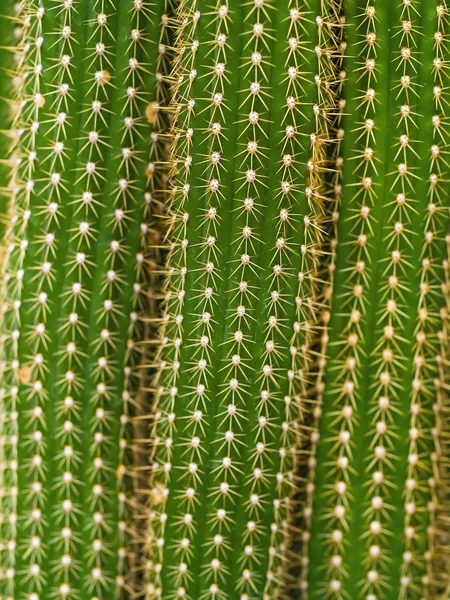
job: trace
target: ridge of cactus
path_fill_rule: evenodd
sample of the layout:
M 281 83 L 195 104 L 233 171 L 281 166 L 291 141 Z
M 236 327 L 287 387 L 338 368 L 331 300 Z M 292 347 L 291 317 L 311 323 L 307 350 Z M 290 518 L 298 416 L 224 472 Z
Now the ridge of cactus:
M 7 235 L 9 243 L 3 270 L 1 333 L 2 467 L 0 593 L 5 599 L 23 597 L 32 600 L 51 598 L 90 600 L 125 597 L 134 587 L 129 575 L 136 560 L 134 553 L 135 534 L 130 514 L 135 502 L 130 461 L 134 451 L 133 416 L 136 410 L 136 368 L 141 325 L 137 314 L 146 307 L 145 254 L 151 197 L 146 193 L 149 164 L 146 168 L 150 127 L 143 117 L 155 77 L 154 68 L 159 51 L 157 26 L 164 2 L 151 6 L 143 0 L 121 2 L 101 0 L 46 2 L 26 0 L 21 15 L 22 37 L 16 77 L 23 83 L 14 129 L 12 209 Z
M 407 0 L 398 6 L 375 2 L 365 4 L 350 0 L 344 4 L 347 28 L 344 136 L 342 143 L 343 173 L 342 197 L 339 209 L 338 242 L 326 372 L 320 424 L 311 534 L 316 543 L 310 546 L 308 597 L 416 598 L 429 597 L 430 578 L 427 573 L 431 554 L 427 551 L 427 511 L 430 507 L 431 425 L 437 332 L 435 314 L 439 312 L 440 297 L 432 294 L 441 277 L 442 242 L 447 220 L 445 183 L 445 136 L 433 105 L 419 102 L 419 84 L 432 97 L 437 94 L 436 80 L 443 77 L 438 35 L 447 9 Z M 441 97 L 436 109 L 446 111 Z
M 446 235 L 447 250 L 443 265 L 444 279 L 441 289 L 445 302 L 440 312 L 441 328 L 438 333 L 439 345 L 439 352 L 437 357 L 438 367 L 438 373 L 435 383 L 437 392 L 436 403 L 433 407 L 435 418 L 433 433 L 434 446 L 433 467 L 433 483 L 431 490 L 433 510 L 431 512 L 429 538 L 429 550 L 430 554 L 429 573 L 432 598 L 446 598 L 450 592 L 450 570 L 448 546 L 448 496 L 449 484 L 448 461 L 449 452 L 448 441 L 449 437 L 448 424 L 450 379 L 449 368 L 449 345 L 450 335 L 449 326 L 450 304 L 450 234 Z
M 179 108 L 174 127 L 173 199 L 168 217 L 171 229 L 166 286 L 168 301 L 162 321 L 161 344 L 157 354 L 161 365 L 154 384 L 155 394 L 152 465 L 145 594 L 146 598 L 284 598 L 295 583 L 290 576 L 291 555 L 288 534 L 293 526 L 291 509 L 298 486 L 296 449 L 303 402 L 297 390 L 303 387 L 302 365 L 309 361 L 307 344 L 315 322 L 315 286 L 325 210 L 322 183 L 326 147 L 329 142 L 327 109 L 329 78 L 328 54 L 320 45 L 327 29 L 318 6 L 288 4 L 285 14 L 268 1 L 217 3 L 214 8 L 186 0 L 179 6 L 179 21 L 183 24 L 175 101 Z M 269 160 L 267 153 L 277 147 L 278 160 Z M 274 85 L 277 72 L 283 73 L 280 85 Z

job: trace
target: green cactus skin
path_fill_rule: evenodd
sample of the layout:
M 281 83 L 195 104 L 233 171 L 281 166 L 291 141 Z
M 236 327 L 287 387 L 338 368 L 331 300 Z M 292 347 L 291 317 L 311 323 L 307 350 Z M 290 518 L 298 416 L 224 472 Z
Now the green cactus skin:
M 301 582 L 303 598 L 430 599 L 436 585 L 430 539 L 436 534 L 433 523 L 437 506 L 432 491 L 436 486 L 432 465 L 433 411 L 436 400 L 434 381 L 438 372 L 440 291 L 448 212 L 448 196 L 444 185 L 448 177 L 445 88 L 448 76 L 444 68 L 449 12 L 443 3 L 409 1 L 394 3 L 347 0 L 344 4 L 347 34 L 344 136 L 340 150 L 344 165 L 337 235 L 338 242 L 331 319 L 328 332 L 325 389 L 319 406 L 320 420 L 314 441 L 319 441 L 314 457 L 317 464 L 309 491 L 314 497 L 305 519 L 310 519 L 308 580 Z
M 64 0 L 55 2 L 25 1 L 21 19 L 24 34 L 18 52 L 21 56 L 17 76 L 23 91 L 13 130 L 17 143 L 12 158 L 11 215 L 6 236 L 8 250 L 3 268 L 1 328 L 1 556 L 0 599 L 42 600 L 52 598 L 85 600 L 121 598 L 133 589 L 129 573 L 136 563 L 134 548 L 136 534 L 131 523 L 130 509 L 135 505 L 129 462 L 134 451 L 133 418 L 138 400 L 135 395 L 142 329 L 137 313 L 146 306 L 146 247 L 153 187 L 157 179 L 154 162 L 146 163 L 150 145 L 153 153 L 164 147 L 155 134 L 149 142 L 148 104 L 154 95 L 159 45 L 159 26 L 165 3 L 148 3 L 144 0 Z
M 178 87 L 174 101 L 176 113 L 173 178 L 174 184 L 169 220 L 171 229 L 165 293 L 168 299 L 157 357 L 160 367 L 155 383 L 155 419 L 150 438 L 154 440 L 150 498 L 149 530 L 146 541 L 146 599 L 284 599 L 297 582 L 290 578 L 291 554 L 289 535 L 295 510 L 295 493 L 300 486 L 297 451 L 308 385 L 309 347 L 315 321 L 317 276 L 326 201 L 322 184 L 328 142 L 329 58 L 325 41 L 329 34 L 321 1 L 310 6 L 287 1 L 277 5 L 268 1 L 207 3 L 185 0 L 180 7 Z
M 0 19 L 1 65 L 12 55 L 17 61 L 0 82 L 11 103 L 0 108 L 0 119 L 15 121 L 0 144 L 4 257 L 1 264 L 0 363 L 0 600 L 120 600 L 137 595 L 148 600 L 279 600 L 288 599 L 443 600 L 450 595 L 449 522 L 449 274 L 447 112 L 449 11 L 444 1 L 404 0 L 398 5 L 379 0 L 215 0 L 156 0 L 25 0 L 4 7 L 14 19 Z M 151 411 L 147 404 L 148 364 L 153 375 Z

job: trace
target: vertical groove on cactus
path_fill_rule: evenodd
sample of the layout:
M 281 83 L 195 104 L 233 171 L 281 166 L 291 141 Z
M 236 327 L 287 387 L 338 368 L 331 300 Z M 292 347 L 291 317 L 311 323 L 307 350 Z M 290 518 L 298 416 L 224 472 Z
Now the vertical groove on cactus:
M 345 3 L 347 35 L 346 117 L 342 120 L 346 133 L 341 149 L 345 163 L 338 231 L 338 248 L 334 286 L 333 314 L 330 324 L 329 355 L 323 401 L 311 536 L 318 542 L 310 547 L 309 593 L 311 597 L 363 597 L 374 600 L 388 594 L 400 598 L 419 598 L 429 593 L 429 578 L 426 573 L 426 512 L 429 493 L 430 412 L 433 404 L 432 386 L 436 336 L 436 314 L 439 300 L 430 293 L 440 278 L 439 266 L 442 259 L 442 231 L 448 215 L 438 207 L 447 199 L 443 187 L 445 136 L 438 144 L 439 124 L 426 102 L 417 107 L 420 95 L 419 84 L 431 94 L 437 78 L 442 77 L 442 64 L 435 57 L 436 27 L 443 20 L 428 3 L 404 2 L 399 8 L 374 1 L 365 5 L 351 0 Z
M 17 160 L 12 163 L 17 172 L 2 295 L 2 384 L 4 459 L 2 512 L 1 591 L 4 597 L 83 599 L 122 597 L 132 584 L 125 578 L 135 559 L 130 554 L 134 537 L 129 513 L 134 501 L 128 475 L 128 456 L 133 450 L 131 418 L 134 412 L 137 313 L 145 301 L 143 273 L 149 199 L 144 193 L 146 184 L 145 167 L 149 129 L 143 118 L 158 49 L 152 11 L 160 21 L 163 2 L 151 7 L 143 0 L 120 2 L 65 0 L 51 4 L 30 0 L 24 3 L 22 51 L 24 55 L 17 77 L 24 82 L 21 110 L 16 116 Z
M 339 195 L 342 166 L 338 160 L 341 142 L 340 123 L 345 103 L 342 99 L 343 72 L 341 71 L 344 47 L 341 43 L 344 30 L 342 26 L 342 10 L 339 1 L 321 4 L 321 13 L 315 21 L 322 24 L 321 36 L 315 50 L 319 62 L 319 72 L 324 76 L 323 89 L 326 94 L 322 101 L 326 114 L 325 126 L 327 131 L 328 144 L 322 156 L 324 174 L 323 179 L 325 202 L 321 225 L 320 260 L 316 266 L 316 288 L 314 294 L 318 311 L 316 328 L 312 331 L 309 344 L 312 348 L 309 364 L 305 364 L 305 374 L 308 373 L 308 389 L 303 391 L 309 403 L 304 426 L 304 434 L 300 450 L 304 484 L 300 497 L 300 509 L 297 515 L 298 519 L 300 553 L 299 580 L 301 598 L 307 595 L 308 583 L 310 528 L 313 506 L 317 443 L 319 438 L 318 427 L 321 411 L 321 395 L 323 391 L 323 380 L 326 364 L 326 352 L 328 340 L 327 327 L 329 319 L 329 306 L 331 298 L 334 257 L 335 216 Z M 320 65 L 321 57 L 327 58 L 326 67 Z M 297 536 L 293 535 L 294 548 Z
M 152 332 L 146 323 L 147 314 L 155 312 L 153 295 L 155 259 L 149 246 L 155 213 L 164 195 L 166 177 L 167 145 L 164 136 L 167 126 L 166 119 L 161 118 L 160 111 L 166 100 L 167 92 L 162 80 L 168 58 L 166 28 L 168 2 L 161 0 L 150 5 L 142 2 L 133 2 L 133 19 L 131 23 L 128 67 L 130 78 L 126 80 L 127 91 L 122 112 L 126 119 L 131 119 L 137 124 L 129 129 L 129 142 L 125 145 L 122 137 L 122 171 L 124 180 L 134 184 L 133 178 L 138 177 L 139 187 L 146 190 L 141 201 L 143 205 L 138 222 L 130 237 L 130 245 L 140 238 L 135 266 L 135 277 L 131 294 L 131 308 L 122 392 L 123 412 L 121 419 L 119 469 L 119 529 L 121 537 L 119 551 L 119 574 L 115 581 L 129 594 L 138 592 L 137 570 L 140 532 L 134 516 L 139 511 L 141 490 L 140 477 L 136 477 L 136 464 L 139 470 L 142 462 L 140 438 L 142 431 L 141 418 L 148 409 L 145 393 L 147 379 L 143 367 L 147 362 L 147 341 Z M 143 164 L 149 145 L 150 149 L 145 169 L 146 189 L 142 180 Z
M 140 308 L 133 341 L 134 363 L 133 373 L 137 377 L 136 396 L 133 401 L 133 453 L 129 471 L 133 485 L 133 503 L 131 512 L 133 533 L 133 544 L 136 554 L 133 558 L 133 566 L 129 570 L 135 587 L 134 592 L 138 594 L 142 583 L 142 563 L 141 556 L 145 548 L 147 517 L 148 486 L 149 458 L 151 448 L 148 433 L 149 424 L 153 419 L 150 396 L 154 390 L 149 390 L 150 373 L 154 373 L 155 344 L 157 340 L 162 283 L 162 268 L 165 250 L 165 235 L 164 220 L 167 209 L 168 195 L 169 148 L 173 138 L 170 128 L 173 112 L 171 104 L 172 89 L 175 85 L 171 72 L 174 60 L 173 42 L 179 25 L 176 15 L 176 4 L 170 0 L 164 0 L 160 5 L 152 25 L 153 30 L 149 37 L 152 44 L 156 44 L 156 55 L 155 72 L 151 74 L 153 81 L 145 111 L 145 118 L 150 126 L 150 148 L 146 170 L 147 188 L 145 195 L 146 221 L 141 226 L 141 234 L 144 246 L 140 285 L 145 296 L 145 303 Z
M 295 423 L 304 407 L 297 389 L 305 386 L 303 365 L 310 361 L 308 345 L 315 312 L 314 281 L 317 276 L 321 222 L 325 211 L 321 179 L 327 142 L 328 58 L 321 41 L 327 30 L 319 11 L 291 3 L 285 13 L 268 2 L 257 0 L 253 4 L 221 3 L 203 13 L 200 2 L 182 3 L 179 18 L 183 25 L 175 148 L 173 204 L 171 210 L 172 244 L 168 259 L 167 280 L 168 303 L 163 321 L 162 340 L 158 353 L 161 367 L 155 383 L 156 395 L 153 472 L 151 482 L 146 598 L 282 598 L 293 582 L 289 580 L 289 539 L 292 497 L 298 486 L 296 445 L 300 431 Z M 319 71 L 315 78 L 304 70 L 312 59 L 317 26 L 319 43 L 315 50 Z M 279 160 L 268 160 L 273 147 L 278 148 Z

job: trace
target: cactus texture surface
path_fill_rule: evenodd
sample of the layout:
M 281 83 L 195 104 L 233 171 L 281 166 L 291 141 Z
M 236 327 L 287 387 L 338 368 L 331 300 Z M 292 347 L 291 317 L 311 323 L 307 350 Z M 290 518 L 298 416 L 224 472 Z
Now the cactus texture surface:
M 449 7 L 437 0 L 106 0 L 4 0 L 0 24 L 0 600 L 447 600 L 450 595 L 450 308 Z

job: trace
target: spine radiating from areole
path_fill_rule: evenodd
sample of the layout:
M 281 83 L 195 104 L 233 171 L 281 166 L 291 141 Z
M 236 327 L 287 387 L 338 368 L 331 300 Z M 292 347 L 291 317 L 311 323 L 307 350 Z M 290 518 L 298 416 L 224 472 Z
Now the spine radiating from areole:
M 158 177 L 151 152 L 165 151 L 148 116 L 148 105 L 155 95 L 158 57 L 163 50 L 159 37 L 165 2 L 150 4 L 143 0 L 63 0 L 55 2 L 27 0 L 22 3 L 19 21 L 23 34 L 17 51 L 21 56 L 15 77 L 22 86 L 12 131 L 15 143 L 10 160 L 13 184 L 10 188 L 10 211 L 5 240 L 7 251 L 2 267 L 1 374 L 2 441 L 0 595 L 4 598 L 96 600 L 127 597 L 133 588 L 132 573 L 136 563 L 134 526 L 130 517 L 136 503 L 131 464 L 135 450 L 133 415 L 139 410 L 137 392 L 142 330 L 139 312 L 147 308 L 147 237 L 151 219 L 152 177 Z

